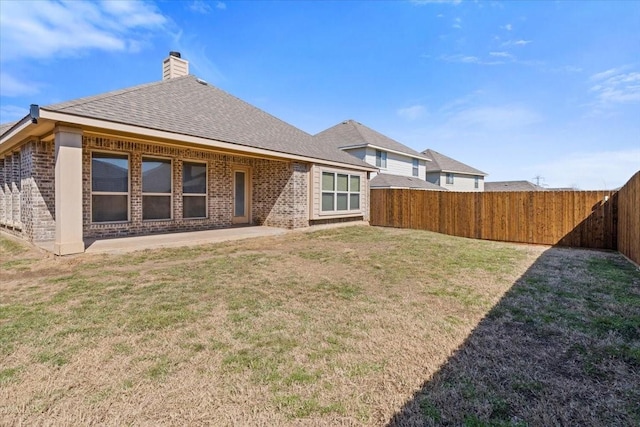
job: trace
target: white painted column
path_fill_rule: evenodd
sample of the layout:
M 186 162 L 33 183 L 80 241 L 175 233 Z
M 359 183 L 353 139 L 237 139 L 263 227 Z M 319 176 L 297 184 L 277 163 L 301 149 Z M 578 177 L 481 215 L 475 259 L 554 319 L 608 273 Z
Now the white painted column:
M 84 252 L 82 209 L 82 130 L 70 127 L 59 126 L 54 130 L 55 136 L 55 222 L 56 226 L 55 233 L 54 253 L 58 255 L 64 255 Z

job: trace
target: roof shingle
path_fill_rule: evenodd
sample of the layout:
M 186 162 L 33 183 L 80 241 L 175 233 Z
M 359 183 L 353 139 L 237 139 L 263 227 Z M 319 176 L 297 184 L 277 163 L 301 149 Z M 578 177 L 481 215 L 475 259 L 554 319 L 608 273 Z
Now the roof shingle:
M 370 188 L 374 189 L 377 188 L 406 188 L 417 189 L 447 191 L 447 189 L 421 179 L 417 177 L 412 177 L 378 173 L 370 182 Z
M 346 120 L 334 126 L 319 133 L 313 137 L 323 144 L 320 144 L 338 148 L 361 145 L 373 145 L 381 148 L 395 151 L 406 154 L 410 156 L 416 156 L 423 159 L 425 156 L 410 148 L 354 120 Z
M 427 149 L 421 153 L 431 159 L 431 162 L 427 162 L 426 168 L 427 172 L 436 172 L 440 171 L 449 172 L 455 172 L 464 174 L 486 176 L 488 174 L 456 160 L 430 149 Z
M 353 165 L 370 167 L 365 162 L 339 150 L 316 143 L 311 135 L 193 76 L 189 76 L 170 79 L 42 107 L 42 109 L 101 120 L 219 141 L 278 152 Z

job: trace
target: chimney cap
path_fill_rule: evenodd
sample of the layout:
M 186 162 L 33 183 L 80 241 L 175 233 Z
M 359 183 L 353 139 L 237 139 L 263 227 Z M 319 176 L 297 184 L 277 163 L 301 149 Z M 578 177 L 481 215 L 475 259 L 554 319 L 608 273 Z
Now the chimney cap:
M 172 56 L 177 58 L 181 58 L 181 53 L 177 51 L 170 51 L 169 54 L 169 56 Z

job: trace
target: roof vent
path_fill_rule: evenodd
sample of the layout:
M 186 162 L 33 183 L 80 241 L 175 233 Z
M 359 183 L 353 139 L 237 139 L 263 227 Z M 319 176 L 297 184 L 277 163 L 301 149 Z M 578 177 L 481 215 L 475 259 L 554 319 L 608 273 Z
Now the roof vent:
M 181 58 L 180 52 L 175 51 L 171 51 L 168 56 L 163 62 L 163 80 L 179 77 L 185 76 L 189 75 L 189 64 L 186 60 Z

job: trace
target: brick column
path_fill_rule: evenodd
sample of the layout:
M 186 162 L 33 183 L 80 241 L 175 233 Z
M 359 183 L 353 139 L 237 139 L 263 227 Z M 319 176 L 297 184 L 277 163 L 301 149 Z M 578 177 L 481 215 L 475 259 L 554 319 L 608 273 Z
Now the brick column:
M 58 255 L 64 255 L 84 252 L 82 210 L 82 130 L 69 127 L 59 126 L 54 130 L 55 136 L 55 221 L 56 225 L 55 234 L 54 253 Z

